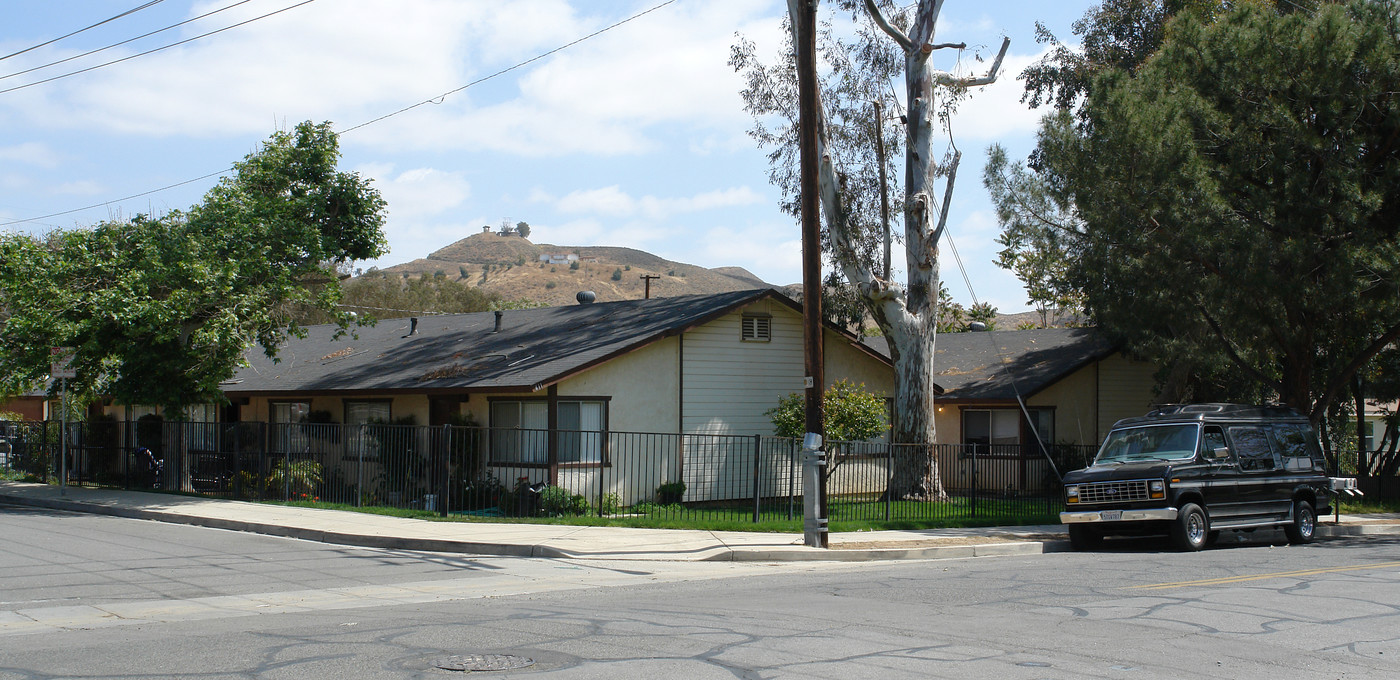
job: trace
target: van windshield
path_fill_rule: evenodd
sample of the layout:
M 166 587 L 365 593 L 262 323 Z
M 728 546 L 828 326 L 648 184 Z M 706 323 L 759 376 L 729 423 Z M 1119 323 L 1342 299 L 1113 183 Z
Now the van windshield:
M 1196 452 L 1200 426 L 1193 424 L 1135 427 L 1111 431 L 1094 459 L 1096 464 L 1151 460 L 1163 460 L 1193 458 Z

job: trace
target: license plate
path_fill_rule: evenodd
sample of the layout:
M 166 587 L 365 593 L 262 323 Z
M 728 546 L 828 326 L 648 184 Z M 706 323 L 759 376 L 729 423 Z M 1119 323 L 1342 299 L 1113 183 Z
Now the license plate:
M 1100 512 L 1102 521 L 1117 521 L 1122 519 L 1122 510 L 1105 510 Z

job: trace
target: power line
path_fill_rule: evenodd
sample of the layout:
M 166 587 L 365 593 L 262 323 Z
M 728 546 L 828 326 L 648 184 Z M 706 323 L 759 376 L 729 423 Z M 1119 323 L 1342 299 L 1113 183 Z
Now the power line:
M 234 168 L 230 167 L 219 171 L 147 191 L 82 207 L 31 218 L 0 222 L 0 227 L 43 220 L 101 207 L 157 193 L 228 173 Z
M 406 112 L 425 104 L 439 102 L 446 97 L 487 81 L 556 53 L 604 33 L 675 2 L 675 0 L 666 1 L 571 42 L 432 98 L 345 129 L 340 134 L 345 134 Z M 157 193 L 170 189 L 228 173 L 233 169 L 231 167 L 188 180 L 105 202 L 31 218 L 13 220 L 0 222 L 1 227 L 53 218 Z M 314 0 L 306 0 L 302 5 Z
M 314 2 L 316 0 L 303 0 L 302 2 L 241 22 L 180 41 L 111 61 L 45 79 L 6 89 L 0 90 L 0 94 L 11 92 L 77 75 L 178 46 L 235 28 Z
M 91 29 L 140 11 L 160 3 L 165 0 L 152 0 L 141 5 L 99 22 L 47 41 L 0 57 L 0 60 L 8 59 L 60 41 Z
M 2 76 L 0 76 L 1 80 L 62 64 L 155 35 L 210 16 L 252 1 L 253 0 L 240 0 L 235 3 L 165 27 L 135 37 L 63 59 Z
M 554 54 L 632 21 L 675 2 L 677 0 L 666 0 L 666 1 L 585 36 L 541 54 L 431 98 L 346 129 L 340 134 L 344 134 L 406 112 L 427 104 L 440 103 L 447 97 Z

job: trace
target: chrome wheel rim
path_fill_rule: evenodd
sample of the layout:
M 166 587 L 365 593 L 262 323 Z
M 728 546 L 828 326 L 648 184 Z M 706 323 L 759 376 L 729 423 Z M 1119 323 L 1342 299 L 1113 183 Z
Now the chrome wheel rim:
M 1305 537 L 1311 537 L 1314 531 L 1315 523 L 1315 519 L 1312 512 L 1305 509 L 1299 513 L 1298 524 L 1300 534 Z
M 1204 516 L 1199 513 L 1192 513 L 1187 519 L 1186 534 L 1189 541 L 1194 545 L 1204 544 L 1206 531 Z

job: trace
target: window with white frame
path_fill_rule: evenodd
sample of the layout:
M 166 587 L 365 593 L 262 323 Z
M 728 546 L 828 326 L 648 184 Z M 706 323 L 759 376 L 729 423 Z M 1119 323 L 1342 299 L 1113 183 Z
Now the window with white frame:
M 963 443 L 977 446 L 986 451 L 988 447 L 1011 446 L 1036 443 L 1029 437 L 1023 442 L 1021 426 L 1023 418 L 1021 409 L 963 409 Z M 1050 409 L 1028 409 L 1034 433 L 1047 448 L 1054 442 L 1054 411 Z
M 492 400 L 490 408 L 491 462 L 501 464 L 544 464 L 549 462 L 548 400 Z M 557 454 L 559 463 L 600 463 L 603 459 L 603 434 L 606 424 L 606 400 L 559 400 L 557 416 Z
M 306 422 L 310 409 L 310 402 L 304 401 L 277 401 L 269 403 L 269 417 L 271 423 L 299 423 Z
M 501 463 L 523 463 L 542 464 L 547 462 L 548 452 L 548 402 L 542 400 L 508 401 L 503 400 L 490 402 L 491 461 Z
M 765 314 L 744 314 L 741 318 L 741 340 L 747 342 L 771 342 L 771 315 Z

